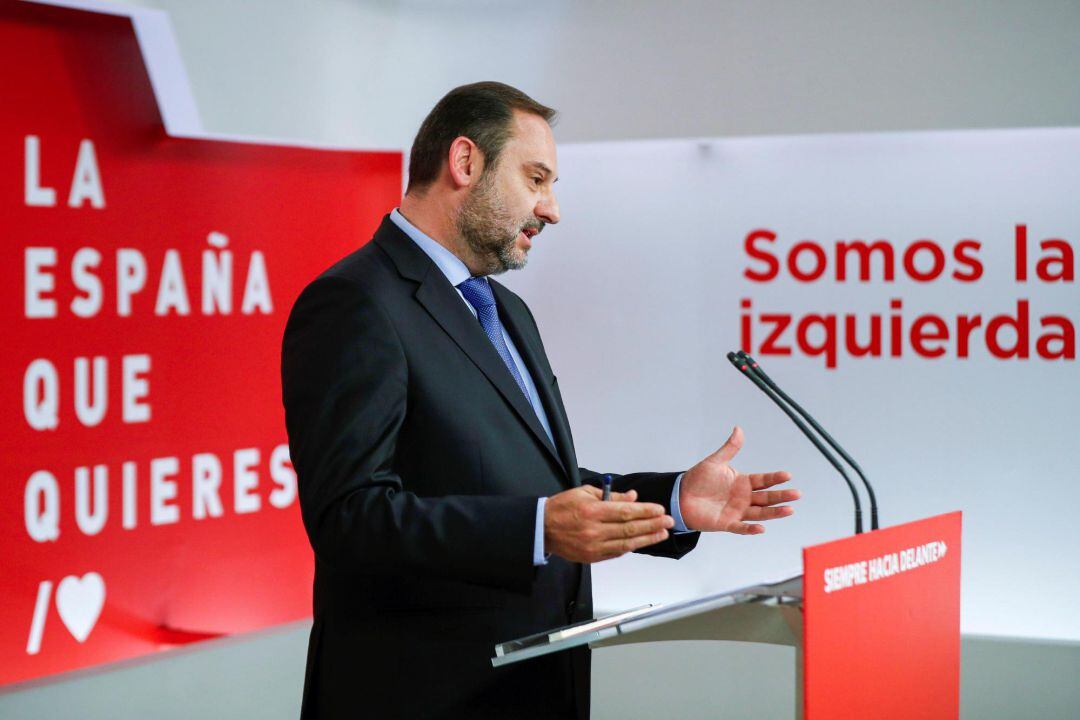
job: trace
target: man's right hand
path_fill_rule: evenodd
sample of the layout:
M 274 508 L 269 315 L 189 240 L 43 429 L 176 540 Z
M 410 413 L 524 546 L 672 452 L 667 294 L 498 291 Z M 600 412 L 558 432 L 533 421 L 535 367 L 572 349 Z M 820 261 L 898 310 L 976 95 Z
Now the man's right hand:
M 666 539 L 674 521 L 660 504 L 636 502 L 636 490 L 625 493 L 612 492 L 610 501 L 603 501 L 601 489 L 589 485 L 584 485 L 549 497 L 544 509 L 544 550 L 573 562 L 590 563 L 613 558 Z

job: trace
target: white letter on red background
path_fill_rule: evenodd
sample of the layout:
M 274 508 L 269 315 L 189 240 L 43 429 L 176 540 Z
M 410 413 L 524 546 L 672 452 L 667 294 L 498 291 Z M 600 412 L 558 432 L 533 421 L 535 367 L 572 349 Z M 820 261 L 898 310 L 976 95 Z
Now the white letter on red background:
M 26 247 L 24 257 L 25 293 L 24 311 L 26 318 L 51 318 L 57 315 L 57 304 L 55 299 L 42 297 L 43 293 L 52 292 L 55 288 L 55 276 L 44 269 L 57 263 L 57 253 L 55 248 L 45 247 Z
M 247 513 L 259 511 L 261 504 L 261 497 L 254 492 L 258 484 L 258 474 L 254 469 L 259 461 L 259 450 L 254 448 L 236 450 L 234 454 L 234 509 L 236 513 Z
M 93 144 L 91 140 L 85 138 L 80 144 L 68 201 L 69 207 L 76 208 L 84 204 L 85 200 L 89 199 L 92 207 L 99 209 L 105 208 L 105 200 L 98 166 Z
M 103 294 L 101 280 L 90 269 L 95 269 L 101 264 L 102 256 L 95 248 L 80 248 L 73 257 L 71 267 L 73 284 L 86 295 L 74 298 L 71 303 L 71 309 L 74 314 L 83 318 L 95 316 L 102 307 Z
M 122 464 L 122 481 L 123 487 L 122 498 L 123 502 L 122 509 L 122 525 L 124 529 L 134 529 L 137 524 L 137 489 L 136 485 L 137 475 L 137 467 L 135 462 L 127 461 Z
M 295 471 L 292 466 L 287 444 L 279 444 L 272 452 L 270 459 L 270 472 L 272 480 L 279 486 L 269 493 L 269 503 L 278 508 L 286 508 L 296 499 L 297 479 Z
M 203 519 L 208 516 L 219 517 L 223 514 L 223 506 L 219 494 L 219 490 L 222 479 L 222 467 L 220 461 L 213 453 L 202 453 L 192 456 L 193 518 L 198 519 Z
M 170 502 L 177 498 L 177 483 L 169 478 L 175 476 L 179 471 L 179 460 L 174 457 L 164 457 L 151 460 L 150 469 L 150 486 L 151 514 L 150 521 L 152 525 L 159 525 L 175 523 L 179 521 L 179 508 Z
M 47 471 L 39 470 L 31 475 L 24 490 L 24 525 L 31 538 L 37 542 L 56 541 L 59 536 L 59 488 L 55 477 Z
M 24 201 L 27 206 L 51 207 L 56 205 L 56 189 L 40 186 L 40 140 L 38 136 L 32 135 L 26 135 L 24 141 Z
M 228 237 L 220 233 L 213 232 L 208 235 L 207 242 L 220 250 L 207 249 L 202 252 L 202 314 L 211 316 L 216 310 L 221 314 L 230 314 L 232 307 L 232 252 L 224 249 L 228 242 Z
M 190 303 L 188 297 L 187 290 L 178 252 L 174 249 L 169 249 L 165 253 L 155 306 L 155 315 L 164 316 L 171 310 L 175 311 L 178 315 L 185 316 L 190 314 Z
M 93 360 L 93 369 L 91 374 L 89 358 L 81 357 L 75 359 L 75 410 L 77 418 L 84 426 L 89 427 L 98 425 L 106 414 L 107 406 L 107 361 L 105 357 L 97 356 Z M 94 400 L 89 400 L 91 393 Z
M 134 294 L 142 290 L 145 284 L 147 271 L 145 259 L 137 249 L 121 248 L 116 254 L 117 311 L 120 316 L 130 316 L 132 311 L 132 304 L 131 299 Z
M 96 465 L 93 469 L 93 509 L 90 508 L 90 469 L 86 467 L 78 467 L 75 471 L 76 491 L 75 514 L 77 526 L 86 535 L 90 536 L 95 535 L 101 531 L 106 523 L 108 512 L 108 485 L 107 468 L 103 465 Z
M 29 426 L 36 430 L 52 430 L 58 427 L 59 382 L 56 370 L 52 363 L 44 359 L 35 359 L 28 367 L 24 376 L 23 398 L 24 402 L 24 415 Z M 38 392 L 39 383 L 43 389 L 39 398 Z
M 151 408 L 148 402 L 143 402 L 149 394 L 149 381 L 144 375 L 150 371 L 150 356 L 145 354 L 124 356 L 122 360 L 122 414 L 123 422 L 128 423 L 148 422 L 151 417 Z
M 272 313 L 272 303 L 264 256 L 260 251 L 256 250 L 252 254 L 250 259 L 241 308 L 242 314 L 251 314 L 257 309 L 264 314 Z

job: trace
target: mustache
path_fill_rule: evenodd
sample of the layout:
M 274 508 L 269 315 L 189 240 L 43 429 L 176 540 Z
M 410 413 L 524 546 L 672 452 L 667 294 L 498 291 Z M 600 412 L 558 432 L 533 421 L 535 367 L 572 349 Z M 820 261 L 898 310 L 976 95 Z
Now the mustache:
M 538 219 L 535 218 L 521 227 L 523 231 L 528 229 L 535 230 L 535 234 L 538 234 L 543 231 L 544 227 L 546 227 L 546 223 Z

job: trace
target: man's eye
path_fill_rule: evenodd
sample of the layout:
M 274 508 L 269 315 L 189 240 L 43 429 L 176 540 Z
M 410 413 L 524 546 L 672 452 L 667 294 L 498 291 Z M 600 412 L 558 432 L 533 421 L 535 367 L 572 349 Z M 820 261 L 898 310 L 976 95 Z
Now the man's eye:
M 532 178 L 532 179 L 535 184 L 538 185 L 542 182 L 542 178 L 538 176 L 536 176 Z

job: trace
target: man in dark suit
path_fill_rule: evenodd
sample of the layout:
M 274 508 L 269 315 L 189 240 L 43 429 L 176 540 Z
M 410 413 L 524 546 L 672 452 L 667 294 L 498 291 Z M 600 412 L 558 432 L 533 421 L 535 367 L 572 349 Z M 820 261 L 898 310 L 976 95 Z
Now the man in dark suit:
M 589 650 L 582 648 L 496 669 L 489 663 L 496 643 L 592 617 L 589 564 L 633 551 L 678 558 L 695 547 L 700 531 L 763 532 L 757 521 L 786 516 L 798 492 L 766 489 L 788 480 L 788 473 L 741 474 L 727 464 L 743 442 L 737 427 L 723 447 L 684 473 L 638 473 L 614 477 L 612 501 L 601 501 L 600 474 L 579 467 L 566 413 L 533 316 L 521 299 L 488 276 L 523 266 L 535 235 L 560 217 L 554 194 L 557 155 L 549 124 L 554 112 L 513 88 L 494 82 L 456 88 L 440 101 L 425 120 L 413 146 L 407 195 L 367 245 L 335 264 L 305 289 L 291 313 L 283 344 L 283 392 L 292 458 L 298 474 L 302 515 L 316 558 L 314 609 L 302 710 L 304 718 L 589 717 Z

